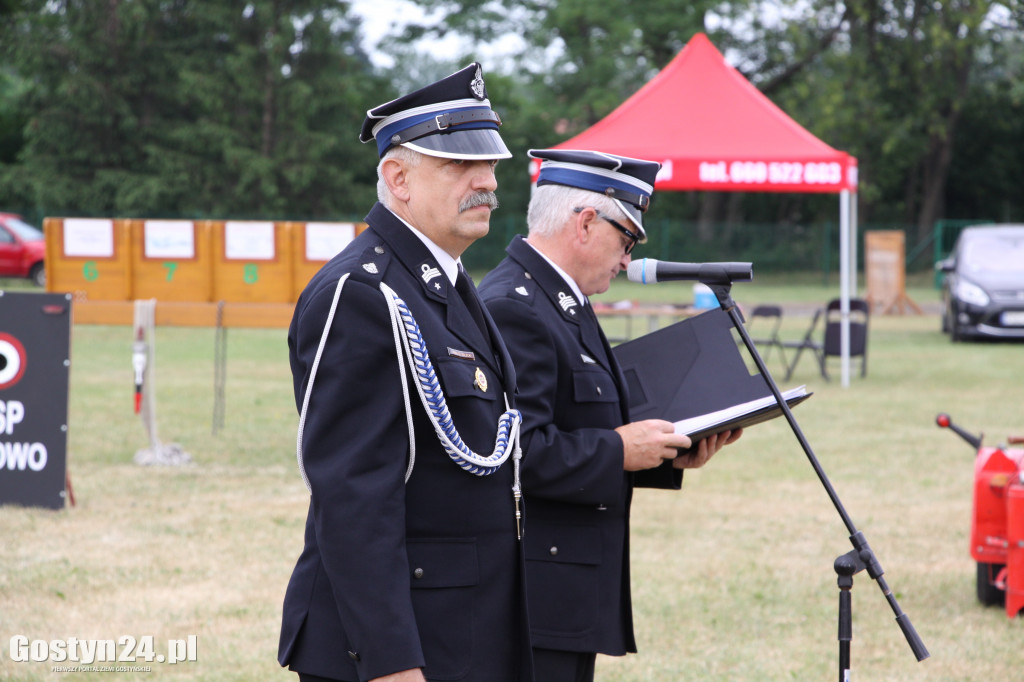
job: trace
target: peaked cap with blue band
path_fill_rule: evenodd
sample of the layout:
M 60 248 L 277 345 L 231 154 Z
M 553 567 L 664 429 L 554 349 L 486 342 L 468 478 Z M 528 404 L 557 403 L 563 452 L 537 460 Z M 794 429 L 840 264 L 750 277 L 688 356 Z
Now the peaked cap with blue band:
M 642 241 L 646 241 L 646 234 L 642 222 L 642 215 L 648 209 L 657 173 L 661 167 L 660 163 L 595 151 L 552 149 L 530 149 L 527 155 L 542 161 L 536 185 L 557 184 L 592 191 L 612 198 L 640 231 Z
M 360 140 L 365 143 L 376 139 L 379 158 L 395 145 L 402 145 L 424 154 L 437 157 L 476 160 L 508 158 L 512 156 L 499 135 L 500 117 L 490 106 L 480 64 L 476 62 L 441 80 L 368 111 L 361 130 Z

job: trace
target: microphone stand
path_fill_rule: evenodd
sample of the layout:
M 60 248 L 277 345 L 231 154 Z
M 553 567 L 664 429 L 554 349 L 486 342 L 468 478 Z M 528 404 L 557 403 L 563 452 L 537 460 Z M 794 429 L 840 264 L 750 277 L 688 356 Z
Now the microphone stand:
M 883 577 L 884 571 L 862 532 L 856 528 L 810 446 L 747 331 L 731 297 L 732 274 L 725 268 L 712 263 L 702 266 L 697 279 L 713 291 L 722 309 L 727 313 L 780 407 L 785 417 L 847 529 L 854 549 L 836 559 L 834 565 L 840 591 L 839 608 L 839 682 L 849 682 L 850 654 L 850 642 L 852 638 L 852 600 L 850 592 L 853 584 L 853 575 L 866 568 L 870 577 L 875 580 L 896 616 L 896 620 L 918 662 L 928 658 L 930 654 L 915 630 L 909 618 L 902 610 Z

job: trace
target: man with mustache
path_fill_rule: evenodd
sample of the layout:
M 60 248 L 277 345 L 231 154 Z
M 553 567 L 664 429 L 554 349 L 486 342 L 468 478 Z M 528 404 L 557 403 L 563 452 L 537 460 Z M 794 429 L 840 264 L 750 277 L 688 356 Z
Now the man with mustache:
M 642 217 L 649 204 L 659 164 L 600 152 L 573 150 L 531 150 L 529 155 L 543 161 L 528 210 L 528 236 L 514 238 L 503 261 L 481 281 L 480 291 L 512 354 L 519 377 L 518 407 L 523 411 L 523 483 L 529 515 L 525 536 L 530 617 L 537 679 L 546 682 L 589 682 L 594 679 L 596 653 L 619 655 L 636 651 L 631 612 L 629 566 L 629 509 L 634 486 L 679 488 L 684 468 L 702 467 L 719 447 L 740 437 L 741 431 L 720 433 L 693 444 L 664 420 L 629 421 L 627 385 L 587 297 L 607 290 L 613 277 L 628 266 L 634 244 L 646 240 Z
M 313 277 L 298 300 L 288 338 L 296 402 L 299 412 L 298 465 L 311 495 L 303 548 L 285 594 L 279 658 L 304 681 L 331 680 L 359 681 L 486 680 L 492 682 L 532 682 L 532 661 L 525 607 L 517 451 L 518 413 L 512 408 L 516 377 L 507 351 L 458 260 L 467 247 L 488 232 L 490 214 L 496 207 L 496 160 L 511 157 L 498 132 L 500 117 L 490 108 L 480 66 L 475 63 L 448 77 L 369 111 L 360 138 L 378 144 L 378 202 L 365 217 L 369 227 Z

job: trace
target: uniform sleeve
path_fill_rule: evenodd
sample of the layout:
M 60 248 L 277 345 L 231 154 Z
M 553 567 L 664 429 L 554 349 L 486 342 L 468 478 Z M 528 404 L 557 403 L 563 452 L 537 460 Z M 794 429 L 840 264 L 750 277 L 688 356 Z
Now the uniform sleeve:
M 338 604 L 340 620 L 359 658 L 356 664 L 362 679 L 425 665 L 412 605 L 405 539 L 405 472 L 408 454 L 408 436 L 393 337 L 386 301 L 380 291 L 350 279 L 344 286 L 315 377 L 302 435 L 303 466 L 311 488 L 311 510 L 324 572 Z M 315 357 L 334 294 L 331 286 L 314 295 L 303 309 L 295 327 L 294 351 L 300 367 L 304 367 L 303 389 Z
M 529 303 L 501 296 L 487 301 L 488 308 L 501 332 L 515 366 L 519 390 L 515 403 L 523 415 L 522 439 L 523 455 L 521 470 L 523 489 L 529 496 L 588 505 L 618 505 L 622 496 L 623 472 L 623 449 L 621 437 L 613 430 L 614 426 L 595 425 L 564 430 L 553 420 L 557 407 L 563 409 L 570 398 L 560 393 L 559 379 L 571 369 L 558 366 L 562 357 L 557 340 Z

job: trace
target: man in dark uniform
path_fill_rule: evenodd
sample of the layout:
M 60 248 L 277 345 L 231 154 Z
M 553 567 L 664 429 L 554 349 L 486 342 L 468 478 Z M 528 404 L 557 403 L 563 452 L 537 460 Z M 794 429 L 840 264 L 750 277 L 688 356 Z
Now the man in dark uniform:
M 279 660 L 305 680 L 448 680 L 519 682 L 533 680 L 523 581 L 523 555 L 519 538 L 518 464 L 515 451 L 518 413 L 509 408 L 516 380 L 507 350 L 458 262 L 461 252 L 488 231 L 490 213 L 496 207 L 494 167 L 498 159 L 511 157 L 498 132 L 500 119 L 490 106 L 479 64 L 473 64 L 447 78 L 369 111 L 360 138 L 378 143 L 378 202 L 365 217 L 369 227 L 313 277 L 298 300 L 288 338 L 296 401 L 300 414 L 297 448 L 300 471 L 311 493 L 304 545 L 284 598 Z
M 531 627 L 537 679 L 546 682 L 581 682 L 593 679 L 596 654 L 620 655 L 636 651 L 630 600 L 628 537 L 629 509 L 633 486 L 679 488 L 683 469 L 702 466 L 718 448 L 740 436 L 739 431 L 706 438 L 683 457 L 676 448 L 692 448 L 689 437 L 674 434 L 672 423 L 658 419 L 630 423 L 625 382 L 587 296 L 606 291 L 613 277 L 628 266 L 633 245 L 646 239 L 642 221 L 660 164 L 590 151 L 531 150 L 530 155 L 543 160 L 528 214 L 529 236 L 514 238 L 503 261 L 481 281 L 480 291 L 512 354 L 519 381 L 517 404 L 523 415 L 523 486 L 530 515 L 525 534 Z

